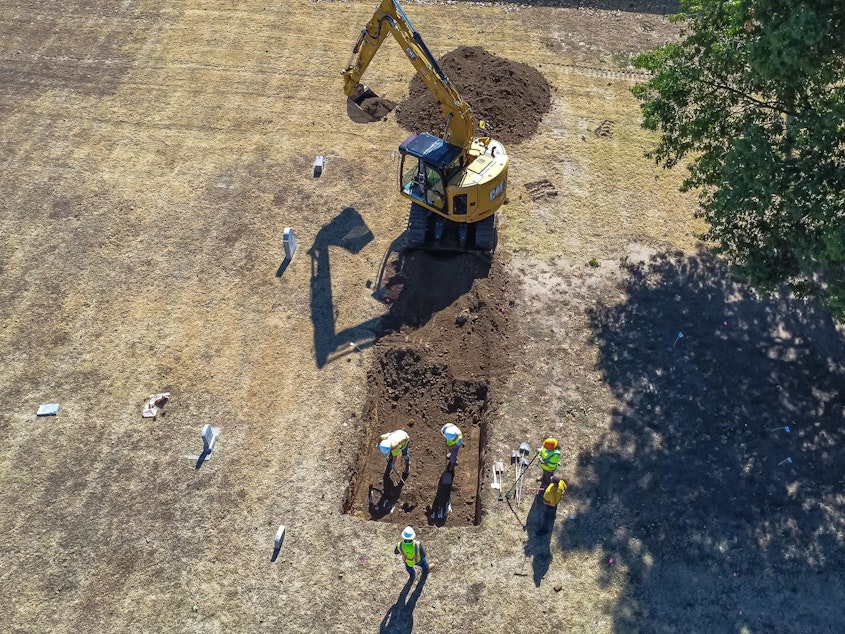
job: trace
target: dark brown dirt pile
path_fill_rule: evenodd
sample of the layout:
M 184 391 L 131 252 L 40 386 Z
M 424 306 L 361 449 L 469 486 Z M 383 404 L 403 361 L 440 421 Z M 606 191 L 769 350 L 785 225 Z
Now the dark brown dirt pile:
M 460 47 L 441 58 L 439 62 L 446 75 L 470 105 L 476 117 L 487 124 L 491 136 L 506 145 L 521 142 L 534 134 L 540 121 L 551 108 L 551 87 L 543 75 L 536 69 L 526 64 L 511 61 L 492 54 L 480 47 Z M 400 103 L 396 110 L 397 123 L 412 132 L 427 132 L 441 136 L 445 120 L 439 105 L 418 75 L 411 80 L 408 98 Z

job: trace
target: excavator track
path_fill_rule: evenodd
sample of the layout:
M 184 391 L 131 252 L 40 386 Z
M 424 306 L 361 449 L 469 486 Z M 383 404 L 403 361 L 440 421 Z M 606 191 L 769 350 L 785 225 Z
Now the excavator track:
M 420 205 L 412 203 L 405 236 L 407 249 L 421 249 L 431 251 L 480 252 L 492 252 L 496 245 L 495 215 L 492 215 L 477 223 L 469 224 L 451 222 L 429 211 Z
M 491 252 L 495 249 L 496 241 L 495 214 L 475 223 L 475 250 Z
M 430 212 L 422 206 L 412 203 L 407 228 L 407 246 L 410 248 L 421 248 L 425 246 L 428 227 L 428 220 Z

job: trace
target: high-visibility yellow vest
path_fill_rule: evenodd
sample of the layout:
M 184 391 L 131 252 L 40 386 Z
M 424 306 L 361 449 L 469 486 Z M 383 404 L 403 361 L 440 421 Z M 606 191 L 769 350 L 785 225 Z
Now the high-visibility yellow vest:
M 409 542 L 403 541 L 398 544 L 398 548 L 402 555 L 405 563 L 409 567 L 413 567 L 420 561 L 419 550 L 419 542 L 417 541 Z
M 457 434 L 455 439 L 451 440 L 446 437 L 446 443 L 447 447 L 451 447 L 462 444 L 462 432 L 456 425 L 452 424 L 448 424 L 443 427 L 449 431 L 449 432 Z
M 557 506 L 561 499 L 567 487 L 564 481 L 562 480 L 556 485 L 553 483 L 546 488 L 544 495 L 545 502 L 550 506 Z
M 408 446 L 409 440 L 408 434 L 402 430 L 396 430 L 396 431 L 381 435 L 379 440 L 387 440 L 391 447 L 390 452 L 393 456 L 397 456 Z
M 560 458 L 560 450 L 556 448 L 552 450 L 541 448 L 539 455 L 539 460 L 541 468 L 548 472 L 556 471 Z

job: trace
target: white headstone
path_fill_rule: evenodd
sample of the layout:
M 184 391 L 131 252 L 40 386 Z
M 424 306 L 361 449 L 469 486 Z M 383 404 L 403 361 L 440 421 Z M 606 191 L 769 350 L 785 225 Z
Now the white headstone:
M 285 260 L 292 260 L 296 249 L 296 238 L 292 228 L 289 227 L 284 229 L 283 236 L 283 241 L 285 253 Z
M 204 453 L 211 453 L 213 450 L 219 436 L 220 430 L 217 428 L 213 428 L 210 424 L 206 424 L 202 430 L 202 436 L 204 447 Z
M 280 525 L 274 539 L 275 549 L 277 550 L 281 549 L 282 544 L 284 540 L 286 529 L 285 525 Z

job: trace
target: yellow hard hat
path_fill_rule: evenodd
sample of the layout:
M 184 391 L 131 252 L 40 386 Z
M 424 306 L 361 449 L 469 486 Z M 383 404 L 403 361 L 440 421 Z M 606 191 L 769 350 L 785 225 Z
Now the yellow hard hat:
M 557 448 L 558 444 L 557 440 L 553 438 L 546 438 L 543 443 L 543 447 L 550 450 Z

